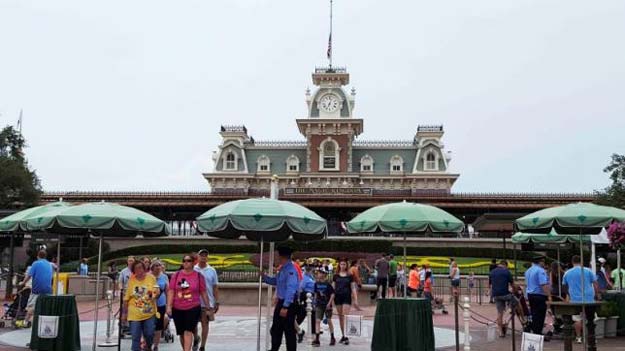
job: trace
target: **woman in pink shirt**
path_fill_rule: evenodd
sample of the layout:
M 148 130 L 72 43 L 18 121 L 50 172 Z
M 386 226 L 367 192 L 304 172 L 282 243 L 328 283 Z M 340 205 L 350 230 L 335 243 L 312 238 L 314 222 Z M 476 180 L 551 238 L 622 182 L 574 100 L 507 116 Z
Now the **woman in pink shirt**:
M 183 268 L 175 273 L 171 278 L 167 295 L 167 305 L 166 312 L 174 321 L 177 333 L 180 337 L 181 344 L 184 351 L 190 351 L 193 343 L 193 331 L 196 328 L 201 316 L 201 308 L 200 297 L 207 306 L 209 303 L 205 280 L 201 274 L 194 270 L 194 258 L 190 255 L 183 256 Z

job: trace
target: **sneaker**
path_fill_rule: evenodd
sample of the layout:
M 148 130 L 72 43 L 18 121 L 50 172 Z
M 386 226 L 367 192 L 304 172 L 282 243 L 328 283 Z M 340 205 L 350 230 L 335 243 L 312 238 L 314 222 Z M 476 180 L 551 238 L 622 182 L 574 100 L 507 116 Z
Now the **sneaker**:
M 347 339 L 347 338 L 343 336 L 339 341 L 339 343 L 343 344 Z
M 320 347 L 320 342 L 319 340 L 315 340 L 310 344 L 314 347 Z
M 346 336 L 345 339 L 343 343 L 345 345 L 349 345 L 349 340 Z
M 305 333 L 305 331 L 303 330 L 299 333 L 298 334 L 298 343 L 302 343 Z
M 582 337 L 576 337 L 575 342 L 575 343 L 580 344 L 582 344 Z
M 336 342 L 336 339 L 333 337 L 332 337 L 329 344 L 331 346 L 335 346 Z
M 194 351 L 198 351 L 200 340 L 201 340 L 199 336 L 195 334 L 192 349 Z

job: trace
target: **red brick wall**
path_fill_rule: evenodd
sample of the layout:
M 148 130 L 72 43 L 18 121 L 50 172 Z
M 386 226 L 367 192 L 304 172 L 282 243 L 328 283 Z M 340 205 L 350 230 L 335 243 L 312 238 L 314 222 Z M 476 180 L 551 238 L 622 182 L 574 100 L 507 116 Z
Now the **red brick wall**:
M 320 135 L 311 135 L 311 171 L 315 172 L 319 171 L 319 166 L 320 162 L 319 157 L 319 148 L 321 143 L 328 138 L 328 136 Z M 340 148 L 339 172 L 347 172 L 347 151 L 348 147 L 349 139 L 348 135 L 334 135 L 329 136 L 338 143 Z

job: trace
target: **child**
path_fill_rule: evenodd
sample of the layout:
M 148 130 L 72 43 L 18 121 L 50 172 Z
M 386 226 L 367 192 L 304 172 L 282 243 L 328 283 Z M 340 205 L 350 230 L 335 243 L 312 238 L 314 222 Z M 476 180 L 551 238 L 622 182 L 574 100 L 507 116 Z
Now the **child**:
M 314 287 L 316 324 L 316 330 L 315 339 L 312 343 L 312 346 L 319 347 L 320 345 L 319 337 L 321 328 L 320 323 L 326 316 L 331 337 L 329 346 L 334 346 L 336 342 L 334 335 L 334 329 L 332 319 L 332 308 L 334 300 L 334 290 L 332 284 L 327 280 L 328 272 L 321 268 L 317 273 L 317 280 Z
M 420 282 L 418 268 L 417 264 L 412 264 L 410 268 L 410 270 L 408 282 L 408 292 L 409 296 L 414 297 L 418 296 L 418 291 L 420 286 Z
M 468 278 L 468 287 L 469 299 L 472 299 L 472 292 L 475 285 L 475 278 L 474 273 L 472 270 Z

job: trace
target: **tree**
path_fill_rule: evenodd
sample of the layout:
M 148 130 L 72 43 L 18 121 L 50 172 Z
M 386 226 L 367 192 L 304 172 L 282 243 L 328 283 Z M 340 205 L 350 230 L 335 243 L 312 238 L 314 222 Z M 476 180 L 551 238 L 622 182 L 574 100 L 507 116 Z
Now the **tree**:
M 39 179 L 34 170 L 30 170 L 23 151 L 26 146 L 26 142 L 22 135 L 11 126 L 6 126 L 0 133 L 0 208 L 9 208 L 35 205 L 38 201 L 42 191 Z
M 625 155 L 613 154 L 610 163 L 604 170 L 605 173 L 610 173 L 610 179 L 612 180 L 612 184 L 603 190 L 598 192 L 597 203 L 604 205 L 617 207 L 625 209 Z

